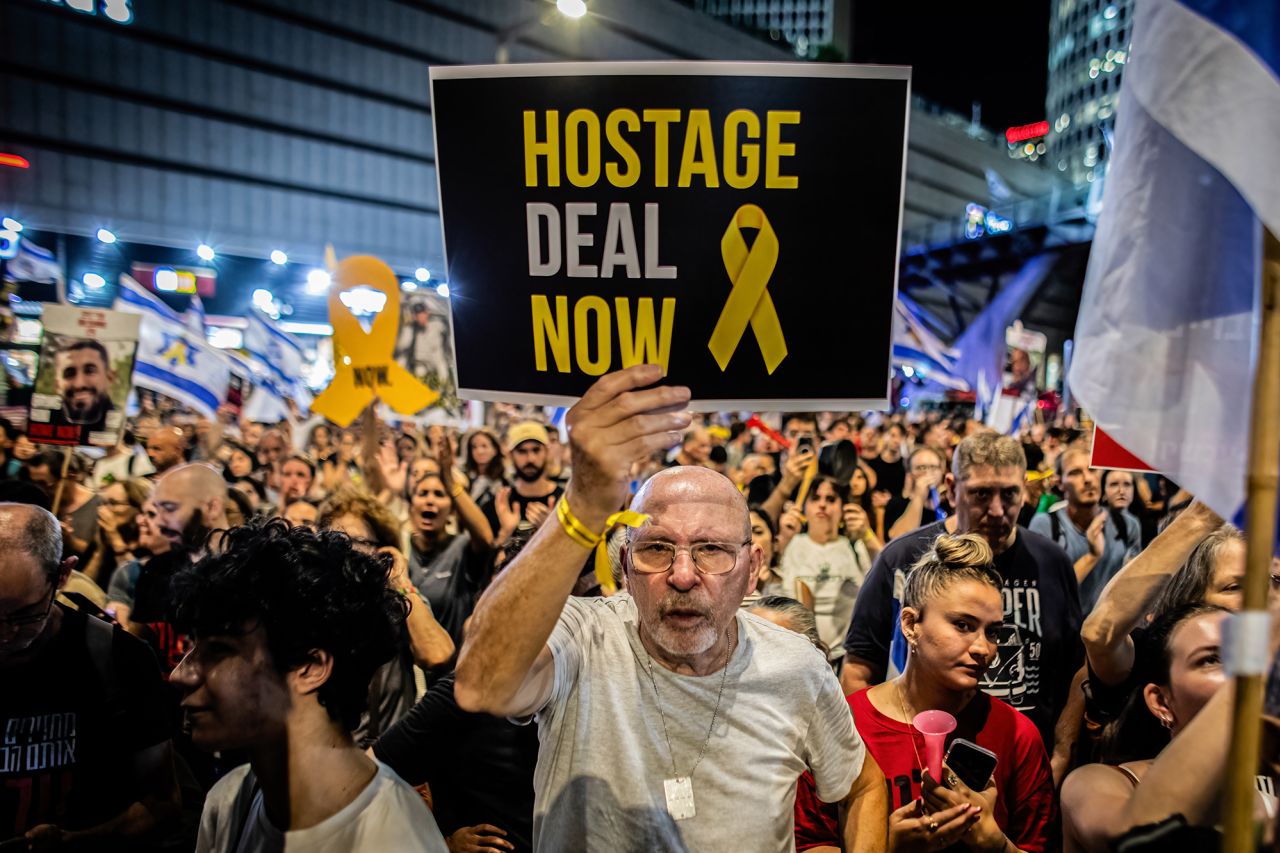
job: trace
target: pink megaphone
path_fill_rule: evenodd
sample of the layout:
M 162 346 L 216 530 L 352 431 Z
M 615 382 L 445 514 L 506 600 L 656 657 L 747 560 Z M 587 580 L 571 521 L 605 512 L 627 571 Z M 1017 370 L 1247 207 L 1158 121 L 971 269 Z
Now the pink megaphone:
M 955 718 L 947 712 L 938 710 L 927 710 L 916 715 L 912 723 L 913 727 L 922 734 L 925 740 L 926 763 L 932 778 L 936 781 L 941 780 L 944 746 L 947 735 L 954 731 L 957 724 Z

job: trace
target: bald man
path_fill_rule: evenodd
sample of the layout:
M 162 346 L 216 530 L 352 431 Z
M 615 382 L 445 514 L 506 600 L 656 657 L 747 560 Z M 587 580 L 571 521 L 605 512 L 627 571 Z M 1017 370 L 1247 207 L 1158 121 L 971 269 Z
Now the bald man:
M 672 464 L 682 466 L 708 466 L 712 443 L 710 433 L 705 428 L 697 427 L 688 431 L 684 436 L 681 443 L 681 448 L 677 453 Z
M 174 775 L 166 687 L 148 648 L 118 628 L 61 605 L 55 600 L 77 559 L 62 557 L 62 533 L 58 520 L 46 510 L 31 505 L 0 503 L 0 733 L 0 846 L 8 850 L 11 839 L 22 838 L 12 849 L 140 850 L 177 813 L 180 800 Z
M 157 481 L 151 500 L 156 509 L 155 525 L 160 533 L 176 547 L 197 551 L 203 548 L 205 537 L 209 531 L 228 527 L 227 510 L 227 483 L 215 469 L 204 463 L 191 463 L 172 468 Z
M 567 599 L 587 555 L 589 536 L 603 532 L 607 518 L 625 501 L 631 465 L 674 441 L 688 424 L 686 387 L 646 387 L 662 378 L 661 368 L 647 364 L 602 377 L 567 415 L 573 472 L 564 500 L 573 518 L 549 520 L 476 605 L 457 667 L 455 697 L 462 709 L 513 717 L 537 716 L 541 745 L 535 777 L 534 850 L 793 850 L 796 779 L 811 770 L 820 799 L 841 803 L 846 851 L 885 850 L 888 803 L 883 777 L 858 735 L 839 684 L 823 657 L 807 639 L 742 611 L 738 605 L 753 588 L 763 553 L 751 540 L 746 501 L 728 479 L 706 468 L 669 468 L 646 483 L 631 506 L 647 519 L 629 534 L 620 555 L 628 591 L 609 598 Z
M 159 476 L 184 462 L 188 441 L 187 435 L 182 429 L 170 426 L 156 428 L 148 437 L 146 443 L 146 452 L 155 469 L 155 477 Z

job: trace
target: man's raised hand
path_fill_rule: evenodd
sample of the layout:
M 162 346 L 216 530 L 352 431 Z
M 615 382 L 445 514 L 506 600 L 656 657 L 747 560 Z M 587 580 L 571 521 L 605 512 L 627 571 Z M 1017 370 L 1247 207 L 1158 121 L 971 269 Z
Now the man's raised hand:
M 571 510 L 592 530 L 602 529 L 609 515 L 620 508 L 628 493 L 631 464 L 674 444 L 692 421 L 685 409 L 690 399 L 690 389 L 680 386 L 649 386 L 663 378 L 663 369 L 657 365 L 638 365 L 605 376 L 594 383 L 566 416 L 573 474 L 565 494 Z

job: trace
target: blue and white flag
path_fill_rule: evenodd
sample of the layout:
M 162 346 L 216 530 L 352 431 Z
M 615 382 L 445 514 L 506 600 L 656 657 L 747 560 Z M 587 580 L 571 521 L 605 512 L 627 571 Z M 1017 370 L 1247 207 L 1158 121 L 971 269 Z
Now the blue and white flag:
M 1232 518 L 1243 505 L 1252 386 L 1259 331 L 1261 224 L 1280 234 L 1280 6 L 1275 0 L 1142 0 L 1135 11 L 1135 31 L 1115 133 L 1115 147 L 1084 288 L 1070 376 L 1071 392 L 1099 425 L 1125 448 L 1194 493 L 1222 516 Z
M 257 358 L 232 351 L 226 351 L 232 362 L 232 370 L 246 380 L 246 395 L 241 414 L 244 419 L 260 423 L 277 423 L 289 418 L 289 410 L 285 401 L 290 395 L 288 389 L 282 388 L 271 370 Z
M 24 238 L 19 241 L 17 253 L 14 258 L 8 261 L 5 270 L 5 281 L 24 281 L 45 284 L 61 284 L 63 280 L 61 266 L 53 252 Z
M 206 342 L 204 335 L 192 332 L 177 313 L 127 275 L 121 274 L 115 309 L 141 315 L 138 349 L 134 367 L 133 384 L 173 398 L 210 419 L 214 419 L 218 408 L 226 398 L 231 367 L 224 354 Z
M 927 328 L 917 314 L 918 310 L 906 296 L 899 296 L 895 303 L 892 356 L 894 366 L 908 367 L 923 380 L 930 380 L 946 388 L 959 391 L 969 391 L 969 385 L 956 371 L 955 361 L 959 353 L 953 348 L 948 346 Z
M 190 303 L 183 315 L 184 324 L 194 333 L 207 338 L 206 317 L 204 308 L 201 298 L 198 293 L 191 295 Z
M 261 312 L 255 309 L 250 311 L 243 339 L 245 350 L 267 367 L 272 377 L 283 392 L 292 396 L 305 390 L 304 382 L 305 356 L 302 346 L 291 336 L 281 331 Z

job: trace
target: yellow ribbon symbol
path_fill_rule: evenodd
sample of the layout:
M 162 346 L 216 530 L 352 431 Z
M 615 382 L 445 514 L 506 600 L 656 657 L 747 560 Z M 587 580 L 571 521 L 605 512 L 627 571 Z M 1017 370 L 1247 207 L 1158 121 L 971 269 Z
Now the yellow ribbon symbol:
M 721 370 L 725 371 L 749 323 L 760 348 L 769 374 L 773 373 L 787 355 L 787 348 L 779 318 L 766 287 L 778 260 L 779 241 L 762 209 L 754 204 L 745 204 L 736 211 L 721 240 L 722 259 L 732 287 L 708 345 Z M 759 231 L 753 244 L 749 249 L 741 232 L 742 228 L 755 228 Z
M 342 427 L 348 426 L 370 403 L 379 398 L 400 414 L 416 414 L 436 400 L 440 395 L 423 384 L 406 369 L 392 360 L 400 321 L 400 294 L 397 280 L 392 270 L 380 259 L 370 256 L 352 256 L 345 259 L 333 269 L 328 301 L 330 322 L 333 328 L 335 375 L 329 386 L 313 401 L 311 409 Z M 343 292 L 366 286 L 383 294 L 386 301 L 367 332 L 340 299 Z

